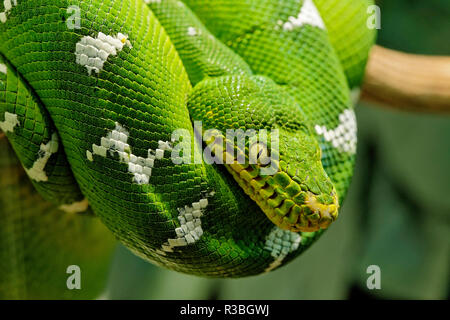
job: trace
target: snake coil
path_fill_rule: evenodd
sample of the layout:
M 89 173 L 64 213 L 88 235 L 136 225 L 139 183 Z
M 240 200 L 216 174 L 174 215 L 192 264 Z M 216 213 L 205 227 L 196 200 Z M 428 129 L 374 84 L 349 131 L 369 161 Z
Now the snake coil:
M 361 84 L 369 50 L 374 40 L 374 32 L 366 27 L 367 9 L 373 2 L 369 0 L 90 0 L 6 0 L 0 18 L 0 127 L 6 135 L 35 189 L 72 219 L 86 219 L 90 210 L 126 246 L 136 254 L 158 265 L 182 272 L 209 277 L 243 277 L 273 270 L 297 257 L 335 220 L 352 176 L 356 149 L 356 122 L 350 92 Z M 231 143 L 226 131 L 267 130 L 269 143 L 255 147 L 249 140 L 231 151 L 216 142 L 221 137 L 226 146 Z M 222 164 L 208 164 L 201 156 L 208 151 L 212 157 L 231 157 L 232 161 Z M 233 151 L 258 155 L 255 163 L 237 161 Z M 272 160 L 276 170 L 271 174 L 264 174 L 265 160 Z M 58 225 L 47 218 L 45 227 L 49 232 Z M 86 237 L 99 230 L 87 228 L 81 233 Z M 39 236 L 40 230 L 24 230 Z M 0 234 L 10 232 L 8 228 L 0 228 Z M 203 137 L 203 143 L 198 143 L 195 137 Z

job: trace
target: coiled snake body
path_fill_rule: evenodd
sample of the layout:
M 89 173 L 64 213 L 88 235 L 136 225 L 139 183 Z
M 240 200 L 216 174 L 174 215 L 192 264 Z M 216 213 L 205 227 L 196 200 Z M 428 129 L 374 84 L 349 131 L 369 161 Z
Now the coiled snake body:
M 91 209 L 117 238 L 136 254 L 154 263 L 180 272 L 213 277 L 242 277 L 270 271 L 288 262 L 300 254 L 334 221 L 351 179 L 356 149 L 356 125 L 349 91 L 360 84 L 374 33 L 366 27 L 368 0 L 171 0 L 71 1 L 18 0 L 5 2 L 0 25 L 0 124 L 35 187 L 44 198 L 72 215 Z M 267 129 L 269 144 L 257 148 L 258 157 L 278 155 L 274 174 L 264 175 L 261 157 L 256 164 L 232 162 L 224 165 L 185 160 L 202 158 L 203 146 L 194 137 L 230 130 Z M 218 148 L 209 150 L 213 156 L 227 155 L 227 150 Z M 275 136 L 278 140 L 278 151 L 268 147 Z M 251 151 L 253 147 L 249 142 L 238 151 Z M 185 134 L 182 140 L 175 139 L 177 131 Z M 183 150 L 175 162 L 173 155 L 176 150 Z

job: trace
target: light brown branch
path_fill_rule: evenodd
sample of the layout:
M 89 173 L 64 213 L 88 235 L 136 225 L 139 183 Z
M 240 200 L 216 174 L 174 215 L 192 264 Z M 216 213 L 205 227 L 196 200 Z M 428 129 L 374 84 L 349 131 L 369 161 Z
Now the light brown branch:
M 372 50 L 368 64 L 364 84 L 362 90 L 362 99 L 368 101 L 382 104 L 389 107 L 407 111 L 415 111 L 427 113 L 450 113 L 450 57 L 429 56 L 408 54 L 384 48 L 376 45 Z

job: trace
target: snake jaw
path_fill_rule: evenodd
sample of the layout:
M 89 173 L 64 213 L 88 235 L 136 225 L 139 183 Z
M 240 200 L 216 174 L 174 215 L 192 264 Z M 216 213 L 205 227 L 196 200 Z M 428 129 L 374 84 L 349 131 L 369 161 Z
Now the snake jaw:
M 273 176 L 267 177 L 262 177 L 258 175 L 258 169 L 251 165 L 226 165 L 227 169 L 233 176 L 240 186 L 251 199 L 256 202 L 269 219 L 276 225 L 282 229 L 289 230 L 295 232 L 313 232 L 322 229 L 326 229 L 337 219 L 339 204 L 337 194 L 334 188 L 330 195 L 322 194 L 316 195 L 292 179 L 287 173 L 280 171 Z

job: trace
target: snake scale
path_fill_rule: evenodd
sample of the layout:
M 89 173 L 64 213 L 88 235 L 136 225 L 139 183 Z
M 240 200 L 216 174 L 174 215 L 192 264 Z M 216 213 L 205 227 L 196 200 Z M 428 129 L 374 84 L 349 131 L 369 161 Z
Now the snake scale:
M 72 237 L 97 238 L 96 242 L 82 243 L 72 250 L 88 255 L 111 233 L 135 254 L 155 264 L 181 272 L 208 277 L 244 277 L 271 271 L 289 262 L 310 246 L 337 217 L 352 176 L 356 150 L 356 123 L 350 92 L 361 84 L 369 51 L 376 34 L 366 26 L 371 0 L 53 0 L 5 0 L 0 17 L 0 125 L 35 189 L 45 199 L 29 203 L 46 221 L 21 229 L 7 224 L 14 212 L 7 212 L 8 198 L 2 204 L 0 235 L 2 253 L 12 246 L 10 239 L 28 238 L 21 243 L 27 248 L 34 234 L 36 240 L 62 227 L 59 219 L 44 217 L 50 209 L 40 210 L 40 201 L 71 221 L 88 219 Z M 224 148 L 231 143 L 225 131 L 266 132 L 267 144 L 252 144 L 249 138 L 242 146 Z M 208 150 L 212 159 L 231 157 L 233 161 L 223 164 L 209 163 L 203 156 Z M 0 271 L 8 278 L 20 268 L 15 265 Z M 45 240 L 37 244 L 50 254 L 55 248 Z M 14 183 L 6 183 L 2 174 L 2 190 L 13 187 Z M 275 172 L 263 174 L 268 165 L 268 159 Z M 36 197 L 30 186 L 24 197 Z M 2 157 L 7 158 L 7 146 L 2 149 Z M 244 162 L 237 161 L 238 154 L 243 154 Z M 256 154 L 255 163 L 250 163 L 251 154 Z M 62 242 L 75 241 L 68 236 Z

